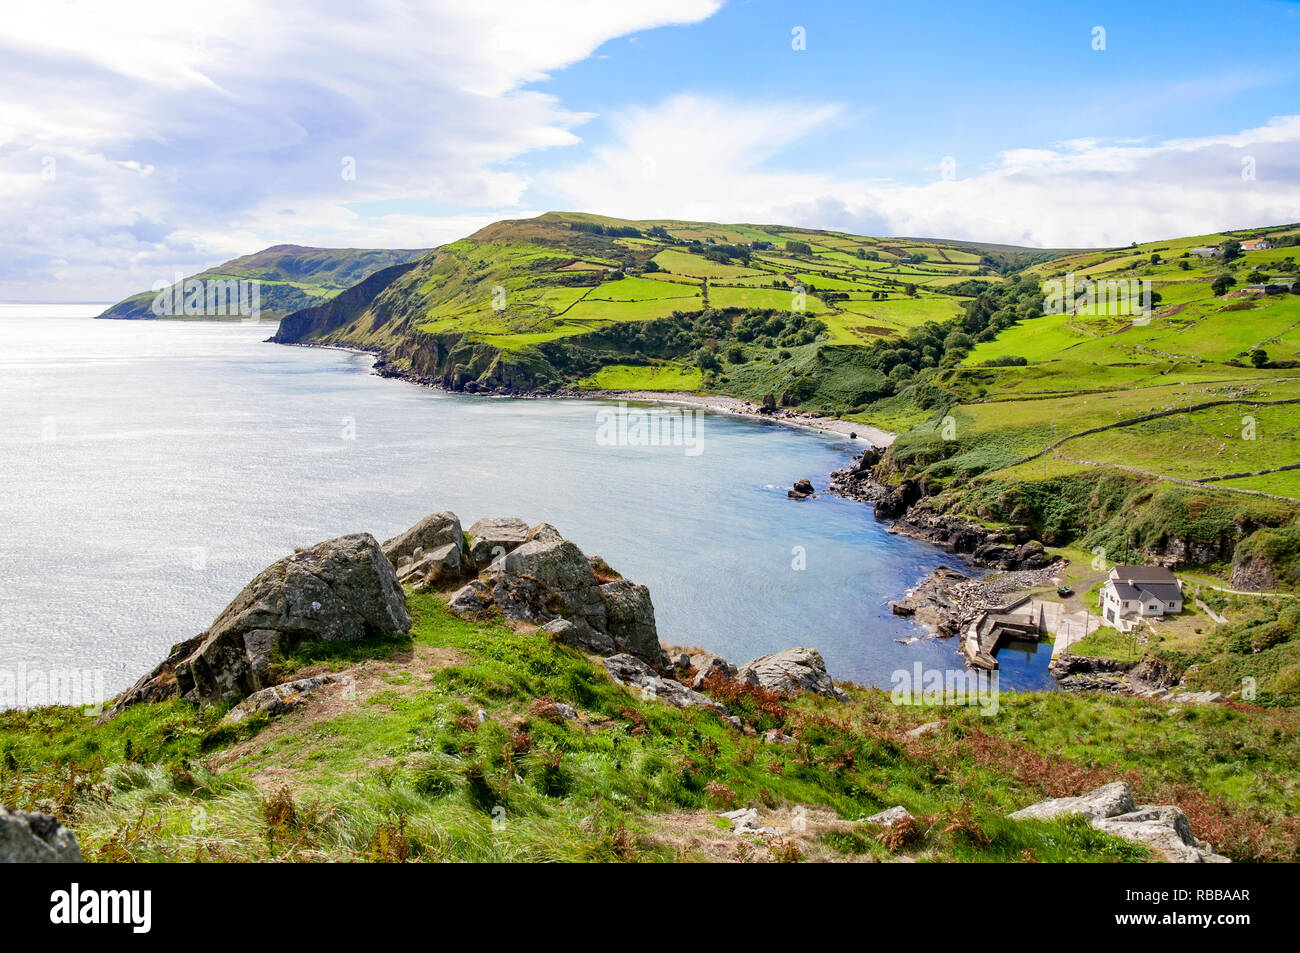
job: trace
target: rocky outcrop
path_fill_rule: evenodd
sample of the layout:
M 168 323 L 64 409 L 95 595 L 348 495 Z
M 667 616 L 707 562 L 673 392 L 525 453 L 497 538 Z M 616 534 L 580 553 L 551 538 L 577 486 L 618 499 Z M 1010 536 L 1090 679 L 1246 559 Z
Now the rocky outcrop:
M 707 708 L 723 716 L 729 714 L 724 706 L 676 681 L 661 676 L 642 660 L 625 652 L 605 659 L 604 664 L 611 677 L 617 682 L 640 689 L 643 694 L 651 695 L 680 708 L 693 707 Z
M 75 835 L 54 817 L 43 814 L 8 810 L 0 805 L 0 864 L 19 863 L 82 863 L 82 855 Z
M 529 528 L 526 522 L 516 517 L 480 519 L 471 526 L 466 534 L 470 559 L 476 569 L 480 570 L 528 541 Z
M 1270 559 L 1259 555 L 1234 563 L 1229 582 L 1229 588 L 1251 592 L 1266 592 L 1276 590 L 1279 586 L 1277 568 Z
M 600 557 L 589 557 L 550 524 L 542 523 L 529 529 L 513 519 L 495 519 L 476 522 L 469 532 L 471 565 L 497 548 L 505 550 L 480 570 L 478 577 L 453 594 L 449 607 L 466 615 L 496 607 L 509 619 L 537 624 L 553 638 L 587 651 L 603 655 L 627 653 L 657 666 L 667 662 L 658 638 L 654 612 L 648 588 L 623 579 Z
M 824 660 L 817 650 L 801 647 L 795 647 L 754 659 L 739 668 L 736 677 L 738 681 L 759 685 L 768 690 L 790 694 L 795 694 L 806 691 L 843 701 L 847 699 L 847 695 L 835 687 L 827 672 Z
M 264 714 L 270 717 L 275 717 L 285 713 L 303 702 L 307 696 L 324 686 L 335 684 L 350 686 L 356 684 L 351 677 L 342 673 L 296 679 L 257 691 L 232 708 L 222 719 L 225 724 L 239 724 L 257 714 Z
M 442 511 L 427 516 L 405 531 L 384 543 L 382 549 L 395 569 L 414 556 L 418 549 L 428 553 L 447 545 L 464 546 L 464 536 L 459 518 L 453 513 Z
M 598 631 L 606 631 L 608 619 L 599 584 L 586 557 L 578 547 L 570 541 L 543 536 L 526 543 L 492 563 L 479 576 L 491 589 L 494 602 L 508 618 L 542 624 L 556 618 L 585 622 Z
M 875 502 L 891 492 L 891 488 L 884 485 L 875 478 L 874 470 L 881 461 L 884 452 L 881 448 L 868 447 L 859 458 L 847 467 L 833 472 L 830 477 L 830 490 L 837 495 L 862 502 Z
M 276 653 L 306 640 L 348 642 L 409 632 L 410 620 L 394 567 L 371 535 L 357 534 L 326 541 L 275 562 L 247 585 L 205 632 L 173 648 L 167 658 L 118 699 L 103 717 L 108 719 L 133 703 L 179 697 L 201 704 L 240 699 L 275 684 L 272 661 Z
M 923 495 L 919 485 L 913 481 L 905 481 L 897 485 L 883 488 L 882 494 L 875 500 L 874 513 L 877 518 L 884 519 L 896 519 L 903 516 Z
M 1087 818 L 1094 828 L 1151 847 L 1170 862 L 1189 863 L 1229 862 L 1227 858 L 1214 853 L 1210 845 L 1196 838 L 1185 815 L 1177 806 L 1137 806 L 1127 782 L 1114 782 L 1078 796 L 1058 798 L 1042 801 L 1008 815 L 1013 820 L 1048 820 L 1067 815 L 1079 815 Z

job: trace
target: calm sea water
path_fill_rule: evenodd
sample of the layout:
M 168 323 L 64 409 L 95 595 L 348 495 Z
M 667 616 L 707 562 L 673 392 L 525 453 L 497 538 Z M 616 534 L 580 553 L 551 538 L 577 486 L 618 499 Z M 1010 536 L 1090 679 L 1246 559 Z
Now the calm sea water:
M 274 328 L 268 324 L 93 321 L 94 306 L 1 306 L 0 319 L 0 668 L 101 670 L 108 693 L 127 686 L 179 640 L 201 631 L 255 573 L 294 548 L 348 532 L 369 531 L 382 541 L 434 510 L 453 509 L 467 526 L 481 516 L 510 515 L 552 523 L 587 551 L 601 554 L 625 576 L 650 586 L 663 642 L 714 649 L 736 662 L 795 644 L 819 648 L 833 676 L 889 687 L 891 672 L 917 662 L 944 668 L 960 666 L 953 641 L 895 642 L 924 632 L 885 606 L 939 564 L 960 564 L 934 547 L 887 534 L 866 506 L 825 496 L 800 503 L 786 499 L 784 488 L 801 476 L 821 486 L 853 449 L 827 436 L 712 415 L 703 422 L 702 453 L 691 457 L 680 448 L 600 446 L 595 401 L 465 398 L 373 376 L 365 355 L 263 344 Z M 1050 687 L 1045 651 L 1003 655 L 1002 687 Z

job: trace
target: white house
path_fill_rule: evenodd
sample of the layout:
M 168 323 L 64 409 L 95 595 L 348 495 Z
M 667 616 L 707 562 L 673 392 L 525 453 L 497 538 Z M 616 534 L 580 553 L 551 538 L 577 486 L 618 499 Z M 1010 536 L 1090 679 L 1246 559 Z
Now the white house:
M 1162 616 L 1181 612 L 1183 604 L 1181 584 L 1170 570 L 1162 567 L 1136 566 L 1114 566 L 1101 590 L 1101 613 L 1106 623 L 1121 632 L 1129 632 L 1142 618 Z
M 1266 250 L 1270 250 L 1274 248 L 1273 242 L 1268 239 L 1258 239 L 1241 242 L 1241 246 L 1244 251 Z
M 1190 254 L 1205 258 L 1218 257 L 1222 254 L 1222 250 L 1217 247 L 1196 247 L 1189 249 Z

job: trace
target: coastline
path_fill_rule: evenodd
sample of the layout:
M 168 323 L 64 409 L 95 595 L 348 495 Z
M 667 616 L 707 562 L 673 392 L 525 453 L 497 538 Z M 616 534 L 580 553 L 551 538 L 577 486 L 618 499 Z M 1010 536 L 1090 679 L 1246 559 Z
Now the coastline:
M 760 406 L 751 401 L 722 395 L 709 395 L 690 392 L 598 390 L 566 391 L 562 395 L 592 399 L 635 401 L 641 403 L 657 403 L 696 407 L 706 411 L 762 422 L 768 422 L 833 434 L 878 448 L 889 447 L 898 435 L 870 425 L 840 418 L 783 410 L 768 414 L 763 413 Z
M 377 376 L 395 379 L 448 392 L 490 397 L 501 396 L 540 399 L 574 399 L 628 401 L 695 407 L 704 411 L 760 422 L 767 422 L 832 435 L 882 449 L 891 445 L 898 435 L 865 423 L 784 409 L 771 413 L 763 413 L 759 404 L 736 397 L 669 391 L 581 390 L 568 388 L 549 391 L 512 391 L 508 392 L 458 391 L 447 388 L 437 379 L 411 374 L 392 367 L 380 348 L 302 341 L 275 341 L 269 338 L 268 342 L 294 347 L 322 348 L 371 355 L 377 363 L 373 371 Z
M 889 524 L 889 531 L 938 546 L 953 556 L 949 571 L 959 571 L 976 601 L 991 603 L 1004 587 L 997 585 L 997 578 L 1012 570 L 1024 570 L 1016 551 L 1026 542 L 983 531 L 961 519 L 956 529 L 966 534 L 976 529 L 981 545 L 995 541 L 1001 557 L 1016 555 L 1000 566 L 997 559 L 982 559 L 969 540 L 958 543 L 936 527 L 913 526 L 907 521 L 923 496 L 896 491 L 892 493 L 902 505 L 897 512 L 878 505 L 881 501 L 876 492 L 887 489 L 874 483 L 860 465 L 867 461 L 876 461 L 897 435 L 856 421 L 784 410 L 765 414 L 755 402 L 728 396 L 666 391 L 556 389 L 552 391 L 455 391 L 444 386 L 438 379 L 410 374 L 388 364 L 381 349 L 330 343 L 302 342 L 275 342 L 301 347 L 315 347 L 369 355 L 375 360 L 374 375 L 395 379 L 451 393 L 464 393 L 480 397 L 518 397 L 540 399 L 574 399 L 616 401 L 691 407 L 707 412 L 832 435 L 861 444 L 847 466 L 826 476 L 824 492 L 873 506 L 877 519 Z M 934 583 L 938 571 L 927 574 L 899 593 L 895 602 L 904 606 Z M 950 631 L 918 618 L 917 623 L 935 639 L 956 635 L 956 626 Z M 864 477 L 872 484 L 869 488 L 857 483 Z M 1025 587 L 1014 587 L 1018 595 L 1030 591 Z

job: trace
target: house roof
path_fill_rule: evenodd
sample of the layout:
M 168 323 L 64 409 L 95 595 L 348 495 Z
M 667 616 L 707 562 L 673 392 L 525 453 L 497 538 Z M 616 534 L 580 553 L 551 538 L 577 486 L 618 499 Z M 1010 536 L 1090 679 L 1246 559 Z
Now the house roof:
M 1174 602 L 1182 599 L 1182 593 L 1176 584 L 1152 583 L 1139 583 L 1138 588 L 1144 592 L 1149 593 L 1164 602 Z
M 1112 578 L 1132 583 L 1140 583 L 1147 582 L 1177 585 L 1176 576 L 1166 567 L 1153 566 L 1127 565 L 1117 565 L 1112 568 Z
M 1137 587 L 1124 582 L 1116 581 L 1112 581 L 1113 588 L 1119 598 L 1126 600 L 1135 600 L 1140 599 L 1140 593 Z

